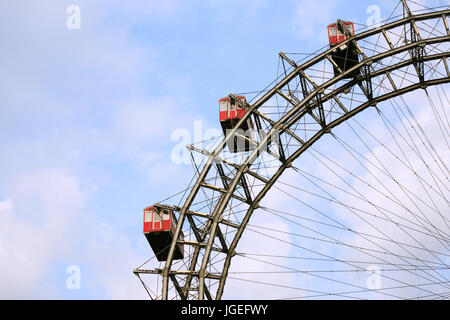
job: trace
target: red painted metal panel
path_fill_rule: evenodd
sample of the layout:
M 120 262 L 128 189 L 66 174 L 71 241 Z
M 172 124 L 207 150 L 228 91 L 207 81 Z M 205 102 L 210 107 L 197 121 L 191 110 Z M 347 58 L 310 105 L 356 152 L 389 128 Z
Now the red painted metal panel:
M 171 229 L 172 220 L 176 218 L 175 217 L 173 211 L 164 209 L 159 209 L 159 213 L 156 212 L 155 208 L 152 206 L 144 209 L 144 214 L 143 229 L 144 233 L 148 233 L 166 231 L 170 231 Z
M 237 102 L 233 107 L 231 103 L 230 104 L 230 99 L 231 98 L 227 97 L 220 100 L 219 101 L 219 117 L 220 121 L 224 121 L 234 119 L 239 119 L 243 117 L 245 113 L 245 109 L 243 108 L 237 107 Z M 241 96 L 237 96 L 237 98 L 238 98 L 244 102 L 246 102 L 246 101 L 245 97 Z M 222 108 L 221 105 L 223 102 L 227 102 L 226 109 Z
M 329 41 L 330 45 L 335 45 L 340 43 L 347 39 L 347 36 L 342 33 L 338 30 L 337 25 L 335 22 L 334 24 L 330 24 L 328 27 L 328 31 Z M 344 22 L 345 25 L 351 27 L 351 31 L 349 30 L 353 36 L 355 34 L 354 25 L 352 22 Z
M 152 226 L 153 214 L 154 208 L 152 207 L 148 207 L 144 209 L 143 224 L 143 231 L 144 233 L 148 233 L 152 231 Z
M 156 212 L 156 210 L 155 209 L 153 216 L 153 221 L 152 225 L 151 232 L 158 232 L 163 230 L 162 225 L 161 217 L 160 213 Z

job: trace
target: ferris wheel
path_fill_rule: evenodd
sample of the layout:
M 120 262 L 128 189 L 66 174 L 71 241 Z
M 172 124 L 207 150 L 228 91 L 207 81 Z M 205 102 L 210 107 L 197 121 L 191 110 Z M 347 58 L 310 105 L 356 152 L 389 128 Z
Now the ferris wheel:
M 450 73 L 448 60 L 450 55 L 449 7 L 428 8 L 411 1 L 402 0 L 398 2 L 390 17 L 378 27 L 371 28 L 341 19 L 328 26 L 329 45 L 312 54 L 280 53 L 277 78 L 266 88 L 258 92 L 231 94 L 218 101 L 218 114 L 224 135 L 207 141 L 208 148 L 199 147 L 204 141 L 187 146 L 192 156 L 193 177 L 187 188 L 176 195 L 144 209 L 144 233 L 154 253 L 149 260 L 133 270 L 152 299 L 309 299 L 450 299 Z

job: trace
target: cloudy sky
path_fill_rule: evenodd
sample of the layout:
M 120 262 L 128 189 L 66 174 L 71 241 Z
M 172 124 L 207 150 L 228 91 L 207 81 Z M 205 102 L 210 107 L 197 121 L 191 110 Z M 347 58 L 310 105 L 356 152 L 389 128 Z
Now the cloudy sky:
M 372 12 L 368 8 L 374 5 L 379 7 L 382 18 L 387 18 L 392 9 L 392 1 L 376 0 L 353 1 L 339 0 L 287 0 L 282 2 L 266 0 L 170 0 L 166 1 L 46 0 L 32 1 L 0 1 L 0 38 L 2 42 L 0 53 L 0 142 L 2 147 L 0 166 L 0 298 L 93 299 L 146 298 L 145 292 L 131 270 L 152 255 L 141 231 L 142 208 L 185 188 L 192 174 L 191 166 L 171 162 L 171 151 L 178 142 L 171 139 L 173 131 L 181 128 L 193 133 L 195 121 L 202 121 L 203 128 L 220 128 L 217 119 L 217 100 L 231 92 L 246 92 L 261 90 L 276 77 L 278 52 L 313 52 L 327 44 L 326 26 L 338 18 L 366 23 Z M 81 287 L 72 291 L 67 285 L 69 266 L 77 266 L 81 273 Z M 68 29 L 68 21 L 73 13 L 66 9 L 75 4 L 80 10 L 80 28 Z M 442 1 L 428 2 L 441 5 Z

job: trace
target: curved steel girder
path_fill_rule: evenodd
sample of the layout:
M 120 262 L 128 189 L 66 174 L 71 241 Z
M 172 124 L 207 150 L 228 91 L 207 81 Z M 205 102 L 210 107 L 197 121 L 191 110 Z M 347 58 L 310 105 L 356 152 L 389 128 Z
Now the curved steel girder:
M 261 200 L 275 183 L 285 170 L 290 167 L 290 164 L 294 161 L 325 134 L 345 121 L 375 104 L 383 101 L 391 99 L 426 86 L 432 86 L 446 83 L 450 83 L 450 77 L 439 79 L 426 81 L 423 83 L 418 83 L 384 95 L 369 101 L 347 113 L 340 118 L 334 121 L 318 132 L 300 148 L 283 163 L 275 174 L 255 198 L 247 212 L 232 242 L 229 247 L 231 251 L 235 249 L 250 219 L 253 212 Z M 219 286 L 216 297 L 216 299 L 220 299 L 222 295 L 231 261 L 232 255 L 228 254 L 225 261 Z
M 435 85 L 450 82 L 450 78 L 443 78 L 443 79 L 427 81 L 410 86 L 373 99 L 367 102 L 361 106 L 349 112 L 337 120 L 336 120 L 321 130 L 301 148 L 282 165 L 279 172 L 269 181 L 259 195 L 255 199 L 248 211 L 237 233 L 237 234 L 230 247 L 230 252 L 233 252 L 252 213 L 259 202 L 288 166 L 324 134 L 344 121 L 362 111 L 368 107 L 380 102 L 390 99 L 425 86 Z M 216 298 L 219 300 L 222 294 L 232 254 L 228 254 L 227 256 L 218 291 Z M 404 67 L 413 63 L 411 60 L 390 66 L 382 70 L 377 71 L 374 75 L 375 76 Z M 200 273 L 200 277 L 204 276 L 210 252 L 210 250 L 205 252 L 203 261 Z M 450 55 L 447 51 L 443 53 L 426 57 L 426 61 L 441 59 Z M 247 165 L 253 161 L 249 158 L 244 164 L 241 170 L 237 172 L 236 180 L 244 173 Z M 223 197 L 222 202 L 223 208 L 216 209 L 217 213 L 223 211 L 229 198 Z M 213 235 L 220 220 L 217 219 L 214 224 L 210 234 Z M 207 249 L 212 247 L 214 237 L 210 236 L 210 243 L 208 243 Z M 343 91 L 343 87 L 335 90 L 335 95 Z M 332 95 L 325 96 L 322 102 L 331 99 Z M 278 127 L 282 121 L 281 119 L 278 123 L 274 124 L 274 129 Z M 230 189 L 229 194 L 231 195 L 234 189 Z M 440 40 L 447 40 L 448 36 Z M 320 87 L 315 90 L 321 90 Z M 213 215 L 219 218 L 221 216 Z M 405 50 L 412 46 L 408 46 Z M 202 286 L 202 281 L 199 285 Z M 201 289 L 198 293 L 201 294 Z M 432 42 L 435 43 L 434 39 Z
M 265 186 L 259 195 L 255 198 L 248 211 L 235 237 L 238 240 L 232 242 L 229 248 L 230 252 L 234 252 L 237 242 L 240 238 L 253 211 L 258 206 L 259 202 L 276 181 L 281 174 L 286 168 L 315 142 L 326 133 L 344 121 L 362 111 L 368 107 L 425 86 L 435 85 L 450 82 L 450 78 L 447 77 L 439 80 L 431 80 L 400 89 L 368 101 L 359 107 L 348 112 L 345 115 L 331 123 L 318 132 L 315 136 L 306 142 L 300 149 L 284 162 L 280 168 L 281 172 L 274 175 Z M 232 254 L 227 254 L 218 291 L 216 298 L 220 299 L 223 289 Z M 378 75 L 404 67 L 413 63 L 410 59 L 407 63 L 402 62 L 379 71 L 376 75 Z M 253 157 L 259 154 L 255 151 L 244 163 L 241 170 L 240 169 L 235 177 L 236 182 L 244 172 L 246 167 L 253 161 Z M 290 123 L 285 125 L 285 130 L 288 128 L 303 115 L 308 112 L 304 108 L 298 110 L 295 116 Z M 221 203 L 221 207 L 216 207 L 217 212 L 223 212 L 230 197 L 224 196 Z M 440 59 L 449 55 L 448 51 L 443 53 L 431 56 L 426 60 Z M 202 266 L 205 272 L 209 257 L 210 251 L 206 251 L 204 255 Z M 272 131 L 266 136 L 269 137 L 274 129 L 276 130 L 283 126 L 283 118 L 273 125 Z M 316 95 L 313 92 L 296 107 L 300 108 Z M 325 85 L 329 86 L 333 85 L 336 81 L 329 81 L 329 82 L 315 89 L 316 92 L 325 89 Z M 440 38 L 438 42 L 436 39 L 430 39 L 433 43 L 446 41 L 450 41 L 450 36 Z M 214 237 L 210 235 L 208 246 L 212 247 Z M 331 93 L 322 100 L 322 103 L 332 98 Z M 363 64 L 372 63 L 371 59 L 367 59 L 365 62 L 360 64 L 359 69 Z M 409 45 L 399 52 L 405 51 L 413 47 Z M 335 89 L 335 95 L 344 90 L 344 89 Z M 230 195 L 234 191 L 234 187 L 229 189 Z M 217 222 L 214 226 L 216 229 L 220 216 L 218 216 Z M 211 235 L 216 231 L 213 228 Z M 200 278 L 202 275 L 202 271 L 200 271 Z M 203 282 L 199 282 L 201 287 Z M 201 289 L 198 293 L 201 294 Z
M 410 50 L 416 47 L 428 44 L 442 43 L 445 42 L 450 41 L 450 35 L 442 37 L 434 38 L 420 41 L 403 46 L 364 60 L 338 77 L 334 77 L 327 82 L 317 87 L 293 109 L 283 117 L 280 121 L 283 121 L 285 128 L 288 128 L 300 118 L 306 114 L 307 110 L 303 108 L 311 99 L 315 97 L 318 92 L 323 91 L 340 81 L 345 75 L 351 73 L 356 70 L 361 69 L 364 65 L 370 66 L 371 64 L 390 56 Z M 412 59 L 400 63 L 370 74 L 370 78 L 373 78 L 382 74 L 386 74 L 389 72 L 413 63 Z M 344 91 L 344 85 L 334 91 L 333 94 L 338 94 Z M 441 53 L 443 54 L 434 55 L 442 58 L 448 56 L 448 53 Z M 288 118 L 289 121 L 285 122 L 284 118 Z M 300 112 L 295 109 L 301 109 Z M 321 102 L 324 102 L 323 98 Z
M 334 49 L 330 49 L 301 65 L 296 68 L 255 103 L 238 123 L 235 128 L 239 128 L 250 116 L 256 110 L 284 87 L 302 71 L 326 58 Z M 175 231 L 174 238 L 176 240 L 180 234 L 186 213 L 193 201 L 199 190 L 201 183 L 205 178 L 214 162 L 216 156 L 225 148 L 227 143 L 231 136 L 229 134 L 209 157 L 189 195 L 180 211 L 179 222 Z M 440 18 L 450 15 L 450 10 L 444 10 L 405 18 L 354 36 L 344 41 L 342 44 L 346 44 L 352 41 L 357 41 L 397 27 L 409 22 Z M 229 191 L 221 196 L 212 215 L 212 224 L 210 230 L 210 234 L 214 235 L 216 231 L 221 215 L 238 183 L 240 178 L 248 166 L 258 155 L 258 150 L 255 150 L 248 158 L 236 174 L 229 187 Z M 369 61 L 373 62 L 398 53 L 408 50 L 424 43 L 432 43 L 448 41 L 450 36 L 436 38 L 418 41 L 399 48 L 395 48 L 377 56 L 365 59 L 357 66 L 332 79 L 319 87 L 321 90 L 343 79 L 349 73 L 365 64 Z M 207 264 L 211 250 L 214 237 L 210 236 L 205 251 L 199 276 L 199 299 L 203 299 L 204 291 L 204 281 Z M 176 241 L 173 241 L 171 245 L 166 263 L 162 273 L 163 277 L 162 295 L 162 299 L 167 299 L 168 289 L 169 270 L 171 268 Z M 280 128 L 282 123 L 299 111 L 299 108 L 295 108 L 275 124 L 271 131 Z M 309 96 L 302 100 L 301 106 L 313 98 L 318 89 L 317 87 Z M 220 284 L 220 289 L 216 298 L 220 298 L 222 294 L 225 281 L 225 277 L 222 277 Z M 252 203 L 251 208 L 254 208 L 260 198 Z M 424 82 L 410 87 L 420 87 Z M 281 129 L 285 130 L 289 128 L 288 125 Z M 229 249 L 232 253 L 235 245 Z M 434 81 L 427 81 L 429 86 Z M 371 105 L 375 100 L 367 103 Z M 287 164 L 291 162 L 289 160 L 284 163 Z M 290 122 L 295 122 L 293 117 Z M 404 88 L 397 92 L 403 92 Z M 270 136 L 269 133 L 266 138 Z

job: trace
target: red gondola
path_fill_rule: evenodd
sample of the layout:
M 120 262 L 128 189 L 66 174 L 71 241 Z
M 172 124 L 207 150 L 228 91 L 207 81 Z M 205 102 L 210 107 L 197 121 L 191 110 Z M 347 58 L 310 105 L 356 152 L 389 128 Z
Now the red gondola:
M 337 23 L 328 25 L 328 29 L 329 43 L 331 48 L 335 47 L 335 49 L 331 55 L 332 58 L 339 68 L 334 67 L 333 65 L 335 77 L 340 74 L 339 69 L 343 71 L 344 72 L 354 67 L 359 63 L 359 59 L 357 51 L 355 46 L 353 42 L 348 42 L 347 44 L 339 46 L 339 44 L 349 38 L 347 34 L 341 31 Z M 351 22 L 343 22 L 344 26 L 349 32 L 353 36 L 355 33 L 354 24 Z M 359 73 L 359 70 L 356 70 L 347 76 L 347 78 L 351 78 L 355 76 Z
M 219 102 L 219 118 L 225 137 L 234 128 L 247 111 L 245 107 L 247 105 L 245 97 L 241 96 L 236 96 L 236 98 L 240 100 L 241 103 L 229 97 L 222 98 Z M 228 145 L 229 151 L 233 153 L 250 151 L 254 149 L 255 144 L 250 141 L 253 141 L 252 137 L 253 125 L 251 118 L 249 117 L 238 129 L 238 135 L 235 135 L 233 139 L 230 139 Z
M 225 97 L 219 101 L 219 109 L 220 121 L 223 122 L 229 121 L 231 122 L 233 120 L 237 121 L 244 116 L 245 112 L 245 108 L 236 101 L 231 101 L 231 97 Z M 246 101 L 245 97 L 241 96 L 236 96 L 245 106 Z
M 341 32 L 338 27 L 336 23 L 328 25 L 328 28 L 329 42 L 331 46 L 333 46 L 340 43 L 344 41 L 348 38 L 348 36 Z M 354 24 L 351 22 L 344 22 L 345 28 L 349 31 L 352 36 L 355 34 L 354 28 Z
M 176 218 L 172 210 L 171 210 L 154 205 L 155 206 L 148 207 L 144 209 L 144 214 L 143 229 L 145 237 L 153 250 L 158 261 L 166 261 L 174 235 L 177 224 Z M 183 244 L 176 244 L 173 260 L 183 259 L 184 255 L 184 248 Z M 182 235 L 181 233 L 180 240 L 184 239 L 183 233 Z

